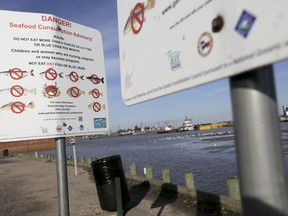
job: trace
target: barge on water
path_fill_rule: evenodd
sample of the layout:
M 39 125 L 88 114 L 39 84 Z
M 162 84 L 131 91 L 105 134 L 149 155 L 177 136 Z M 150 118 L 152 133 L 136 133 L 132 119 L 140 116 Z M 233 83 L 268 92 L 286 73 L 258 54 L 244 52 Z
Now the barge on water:
M 214 129 L 218 128 L 229 127 L 233 126 L 233 122 L 231 121 L 226 121 L 224 122 L 212 123 L 200 124 L 196 125 L 195 129 L 198 130 L 207 130 Z

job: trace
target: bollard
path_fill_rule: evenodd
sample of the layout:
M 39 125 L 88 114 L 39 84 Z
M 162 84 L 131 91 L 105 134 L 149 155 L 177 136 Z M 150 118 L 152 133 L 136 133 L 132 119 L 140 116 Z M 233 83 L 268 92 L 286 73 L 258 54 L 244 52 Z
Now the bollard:
M 93 158 L 89 157 L 87 159 L 87 164 L 90 165 L 92 161 L 92 159 Z
M 137 165 L 138 164 L 134 163 L 130 165 L 130 174 L 136 176 L 138 175 L 137 170 Z
M 170 173 L 170 169 L 167 167 L 166 167 L 162 169 L 162 178 L 164 183 L 171 183 Z
M 126 169 L 126 165 L 124 161 L 122 161 L 122 166 L 125 174 Z
M 5 157 L 9 156 L 9 150 L 8 149 L 4 149 L 3 152 L 3 156 Z
M 84 165 L 86 161 L 86 158 L 83 156 L 81 159 L 81 164 Z
M 227 186 L 228 196 L 235 199 L 240 200 L 240 192 L 239 181 L 238 177 L 234 176 L 232 177 L 228 177 L 226 181 Z
M 185 172 L 184 174 L 186 187 L 190 189 L 195 189 L 194 178 L 192 173 L 190 172 Z
M 147 179 L 153 179 L 153 167 L 150 165 L 146 165 L 144 168 L 144 172 Z

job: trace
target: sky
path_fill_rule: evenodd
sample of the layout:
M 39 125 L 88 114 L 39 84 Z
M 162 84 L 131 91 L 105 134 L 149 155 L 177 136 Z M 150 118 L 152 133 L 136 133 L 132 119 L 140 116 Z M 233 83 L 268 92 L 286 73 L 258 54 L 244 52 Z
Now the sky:
M 97 0 L 64 0 L 60 1 L 52 0 L 15 0 L 11 1 L 3 0 L 0 3 L 0 10 L 4 10 L 28 12 L 51 14 L 64 19 L 99 30 L 102 34 L 107 82 L 108 106 L 110 130 L 113 131 L 143 126 L 162 126 L 166 123 L 171 122 L 174 126 L 181 125 L 186 116 L 191 117 L 194 123 L 203 123 L 233 120 L 232 113 L 229 82 L 228 78 L 223 79 L 199 86 L 161 97 L 142 103 L 130 106 L 126 106 L 122 100 L 120 78 L 119 44 L 118 31 L 117 0 L 107 0 L 103 1 Z M 279 115 L 282 114 L 282 105 L 288 105 L 288 61 L 284 61 L 273 64 L 278 106 Z

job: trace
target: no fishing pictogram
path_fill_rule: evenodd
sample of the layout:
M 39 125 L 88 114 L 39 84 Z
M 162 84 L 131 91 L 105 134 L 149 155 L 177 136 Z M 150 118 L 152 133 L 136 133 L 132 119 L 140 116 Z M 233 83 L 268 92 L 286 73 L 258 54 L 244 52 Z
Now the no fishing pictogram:
M 11 104 L 11 108 L 12 112 L 17 113 L 15 114 L 19 114 L 23 112 L 25 108 L 25 104 L 21 102 L 17 101 L 18 102 L 15 102 Z
M 131 16 L 131 27 L 134 34 L 138 34 L 140 31 L 143 25 L 144 19 L 144 4 L 142 3 L 137 3 L 133 10 L 132 9 Z
M 75 87 L 70 87 L 72 88 L 68 89 L 68 92 L 67 92 L 69 96 L 76 98 L 80 96 L 81 92 L 79 88 Z
M 99 98 L 101 94 L 99 90 L 97 89 L 93 89 L 90 93 L 93 97 L 97 99 L 98 98 Z
M 58 88 L 59 87 L 57 87 L 53 85 L 48 85 L 50 86 L 46 86 L 44 90 L 44 96 L 49 97 L 47 98 L 51 98 L 59 96 L 60 92 Z
M 17 97 L 21 97 L 24 93 L 25 91 L 23 87 L 19 85 L 15 85 L 11 87 L 10 92 L 12 96 Z
M 97 102 L 94 102 L 92 105 L 92 107 L 95 112 L 99 112 L 101 109 L 101 104 Z
M 77 82 L 79 78 L 78 74 L 76 72 L 72 71 L 69 75 L 70 80 L 73 82 Z
M 55 80 L 57 78 L 57 74 L 56 70 L 55 70 L 52 68 L 48 68 L 45 72 L 45 78 L 48 80 Z
M 24 74 L 24 72 L 20 69 L 18 68 L 14 68 L 10 70 L 9 69 L 10 77 L 15 80 L 19 80 L 19 79 L 23 78 Z
M 103 84 L 104 82 L 104 76 L 103 78 L 99 78 L 96 74 L 94 74 L 88 77 L 86 78 L 90 80 L 91 80 L 93 84 L 98 84 L 102 82 Z

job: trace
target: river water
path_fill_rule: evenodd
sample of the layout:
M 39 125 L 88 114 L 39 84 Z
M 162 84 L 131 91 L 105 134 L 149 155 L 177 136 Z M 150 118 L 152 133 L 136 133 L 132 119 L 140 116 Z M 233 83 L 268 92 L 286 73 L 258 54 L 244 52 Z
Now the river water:
M 93 140 L 85 139 L 77 139 L 76 146 L 77 157 L 85 156 L 86 157 L 101 158 L 113 155 L 119 154 L 125 164 L 125 171 L 129 173 L 129 165 L 133 163 L 137 163 L 138 175 L 144 175 L 144 165 L 152 165 L 154 169 L 154 179 L 162 179 L 161 169 L 169 166 L 171 175 L 171 183 L 181 185 L 185 185 L 184 176 L 184 172 L 192 172 L 194 177 L 195 185 L 196 189 L 220 195 L 227 195 L 226 182 L 227 177 L 232 176 L 237 176 L 236 150 L 232 126 L 224 128 L 204 131 L 194 131 L 162 134 L 152 133 L 137 135 L 98 138 Z M 288 123 L 281 123 L 281 132 L 286 171 L 286 180 L 288 176 Z M 66 150 L 68 156 L 73 155 L 72 147 L 67 140 Z M 49 153 L 55 153 L 53 150 Z

